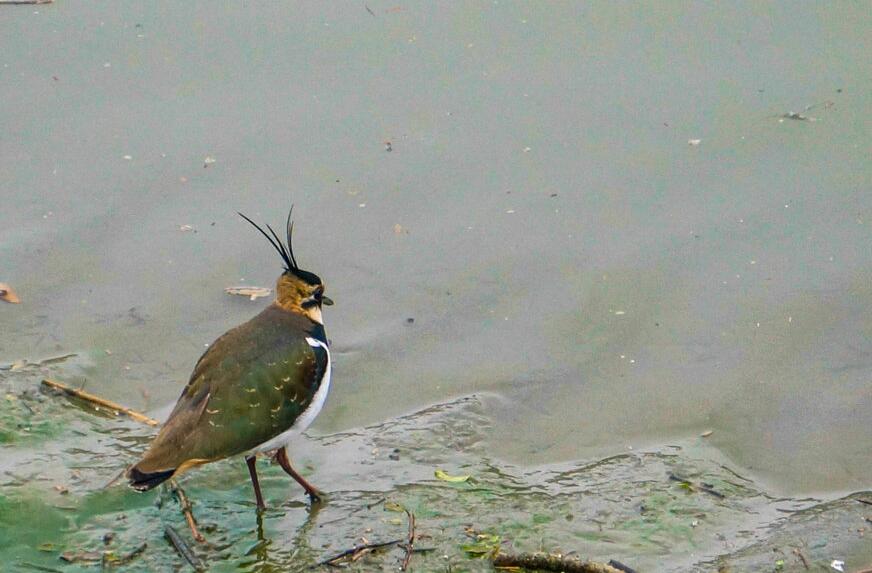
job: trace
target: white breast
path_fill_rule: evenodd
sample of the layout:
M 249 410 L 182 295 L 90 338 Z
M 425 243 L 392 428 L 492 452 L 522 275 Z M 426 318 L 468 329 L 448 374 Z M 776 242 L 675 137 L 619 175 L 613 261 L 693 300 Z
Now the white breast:
M 322 347 L 327 352 L 327 364 L 319 387 L 315 394 L 311 403 L 301 414 L 289 429 L 277 436 L 247 452 L 247 455 L 275 450 L 285 446 L 296 436 L 308 428 L 321 410 L 326 400 L 330 385 L 332 364 L 329 348 L 326 344 L 314 338 L 307 337 L 306 342 L 314 348 Z

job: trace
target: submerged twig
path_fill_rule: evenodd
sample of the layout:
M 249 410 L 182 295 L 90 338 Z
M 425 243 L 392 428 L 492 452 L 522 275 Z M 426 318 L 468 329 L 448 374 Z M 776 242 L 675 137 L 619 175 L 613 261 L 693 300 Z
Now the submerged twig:
M 70 353 L 61 355 L 44 359 L 39 361 L 38 365 L 43 366 L 57 363 L 66 361 L 67 359 L 76 357 L 79 355 L 76 353 Z
M 694 492 L 698 490 L 709 494 L 720 499 L 725 499 L 726 495 L 716 490 L 710 485 L 705 483 L 695 484 L 688 479 L 682 477 L 670 472 L 668 475 L 669 480 L 678 482 L 680 484 L 689 491 Z
M 493 565 L 498 568 L 521 568 L 531 570 L 551 571 L 569 573 L 621 573 L 620 569 L 607 564 L 589 561 L 583 561 L 577 558 L 560 554 L 552 554 L 538 553 L 504 554 L 500 553 L 493 557 Z
M 127 554 L 121 556 L 117 556 L 111 551 L 107 551 L 103 553 L 101 563 L 101 569 L 106 570 L 114 566 L 124 565 L 133 560 L 145 551 L 147 547 L 147 543 L 144 542 Z
M 806 570 L 810 569 L 809 563 L 807 559 L 803 553 L 799 548 L 793 548 L 793 553 L 799 558 L 803 565 Z
M 406 571 L 410 562 L 414 547 L 414 543 L 416 535 L 415 522 L 415 515 L 407 509 L 404 509 L 408 519 L 408 538 L 405 547 L 405 553 L 401 567 L 401 571 Z
M 63 573 L 61 570 L 53 568 L 46 567 L 41 565 L 28 562 L 22 562 L 19 564 L 23 567 L 34 570 L 49 573 Z
M 196 571 L 205 571 L 205 566 L 203 563 L 181 536 L 171 525 L 164 525 L 165 536 L 167 537 L 178 552 Z
M 312 567 L 316 567 L 325 565 L 332 566 L 336 566 L 341 559 L 347 559 L 354 561 L 358 559 L 363 555 L 374 550 L 386 547 L 397 545 L 403 542 L 403 539 L 391 540 L 393 541 L 374 543 L 368 543 L 355 546 L 320 562 Z
M 70 387 L 60 382 L 49 379 L 42 379 L 43 385 L 60 391 L 68 395 L 111 410 L 119 414 L 123 414 L 139 422 L 144 423 L 150 426 L 157 426 L 159 422 L 141 413 L 90 393 Z
M 184 491 L 174 479 L 170 479 L 170 483 L 171 491 L 175 494 L 181 507 L 182 512 L 195 540 L 200 543 L 206 543 L 206 539 L 200 532 L 197 527 L 196 521 L 193 515 L 192 506 Z
M 608 565 L 625 573 L 638 573 L 634 569 L 616 560 L 609 560 Z
M 821 106 L 827 109 L 832 107 L 836 104 L 832 101 L 826 101 L 806 106 L 801 112 L 794 112 L 792 111 L 776 115 L 780 123 L 785 120 L 806 121 L 812 121 L 810 122 L 818 121 L 817 118 L 806 115 L 804 113 Z

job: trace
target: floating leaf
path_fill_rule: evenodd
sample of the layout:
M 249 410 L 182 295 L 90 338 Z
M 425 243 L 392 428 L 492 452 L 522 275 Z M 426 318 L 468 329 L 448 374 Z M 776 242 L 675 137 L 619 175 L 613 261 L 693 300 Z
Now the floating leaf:
M 260 297 L 266 297 L 270 295 L 272 291 L 270 288 L 262 287 L 240 286 L 235 286 L 233 287 L 226 287 L 225 292 L 229 294 L 247 296 L 253 301 Z
M 472 555 L 477 556 L 484 557 L 495 554 L 499 550 L 501 542 L 501 536 L 493 534 L 480 533 L 475 536 L 476 542 L 461 545 L 462 550 Z
M 384 504 L 384 509 L 388 511 L 403 513 L 405 510 L 404 506 L 396 502 L 390 501 L 386 501 Z
M 20 299 L 12 288 L 8 284 L 4 283 L 0 283 L 0 299 L 10 303 L 20 303 Z
M 465 482 L 470 479 L 471 475 L 465 475 L 453 476 L 448 474 L 441 469 L 437 469 L 434 473 L 435 477 L 440 480 L 452 483 L 460 483 Z

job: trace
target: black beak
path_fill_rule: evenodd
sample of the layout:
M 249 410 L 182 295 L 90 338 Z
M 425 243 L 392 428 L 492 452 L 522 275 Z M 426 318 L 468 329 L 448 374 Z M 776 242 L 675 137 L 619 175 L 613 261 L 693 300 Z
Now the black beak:
M 333 300 L 326 296 L 322 296 L 321 300 L 321 304 L 329 306 L 334 304 Z

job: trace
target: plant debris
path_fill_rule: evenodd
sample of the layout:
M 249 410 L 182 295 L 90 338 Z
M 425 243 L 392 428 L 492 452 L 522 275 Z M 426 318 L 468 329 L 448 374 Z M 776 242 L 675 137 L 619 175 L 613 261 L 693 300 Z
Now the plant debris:
M 18 304 L 20 303 L 20 299 L 12 288 L 12 287 L 5 283 L 0 283 L 0 300 L 3 300 L 9 303 Z
M 388 511 L 401 513 L 407 510 L 400 504 L 396 502 L 392 501 L 385 501 L 383 506 L 384 510 Z
M 702 491 L 720 499 L 724 499 L 726 495 L 714 489 L 711 484 L 703 483 L 696 484 L 685 478 L 679 476 L 673 473 L 668 473 L 669 480 L 674 481 L 679 483 L 679 486 L 689 492 Z
M 817 118 L 807 115 L 806 112 L 818 107 L 823 107 L 824 109 L 828 109 L 835 105 L 833 101 L 826 101 L 824 102 L 807 106 L 800 112 L 794 112 L 792 111 L 780 114 L 776 116 L 781 124 L 786 120 L 801 121 L 814 122 L 819 120 Z
M 496 555 L 499 551 L 501 545 L 502 539 L 499 535 L 480 532 L 475 531 L 471 528 L 467 528 L 465 533 L 474 540 L 474 542 L 461 545 L 461 549 L 472 556 L 484 558 Z
M 492 559 L 494 566 L 498 568 L 520 568 L 539 571 L 551 571 L 569 573 L 620 573 L 627 569 L 620 569 L 611 565 L 590 561 L 584 561 L 576 557 L 558 554 L 535 553 L 531 554 L 521 553 L 523 554 L 497 554 Z
M 318 566 L 322 565 L 337 566 L 343 561 L 354 562 L 358 560 L 367 554 L 375 550 L 400 544 L 405 540 L 400 539 L 389 541 L 388 542 L 368 543 L 357 545 L 322 561 L 317 564 Z
M 448 474 L 441 469 L 437 469 L 434 473 L 435 477 L 440 480 L 452 483 L 460 483 L 465 482 L 469 480 L 471 476 L 469 475 L 463 475 L 453 476 Z
M 69 563 L 73 563 L 81 561 L 88 562 L 94 562 L 101 561 L 103 557 L 103 553 L 96 551 L 67 551 L 60 554 L 60 559 Z
M 164 525 L 164 531 L 166 536 L 181 556 L 197 571 L 205 571 L 206 569 L 203 563 L 181 536 L 171 525 Z
M 117 415 L 123 414 L 135 420 L 151 426 L 158 426 L 159 422 L 139 412 L 81 390 L 75 389 L 57 381 L 49 379 L 42 379 L 42 386 L 55 390 L 58 390 L 67 395 L 83 400 L 92 404 L 98 409 L 103 408 L 113 412 Z
M 264 287 L 240 286 L 234 286 L 232 287 L 227 287 L 224 289 L 226 293 L 234 295 L 248 296 L 251 301 L 253 301 L 261 297 L 266 297 L 270 295 L 272 291 L 272 289 Z

